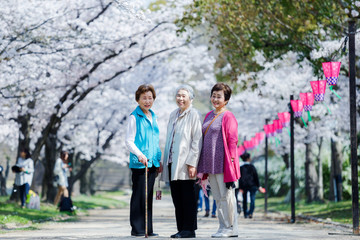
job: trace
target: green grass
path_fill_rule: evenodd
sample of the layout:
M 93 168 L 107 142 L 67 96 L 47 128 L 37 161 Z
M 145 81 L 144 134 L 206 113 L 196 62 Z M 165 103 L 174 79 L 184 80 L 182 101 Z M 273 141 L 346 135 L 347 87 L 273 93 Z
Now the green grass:
M 77 209 L 75 213 L 61 212 L 52 204 L 41 202 L 41 210 L 27 209 L 22 209 L 18 203 L 10 203 L 7 201 L 10 197 L 0 197 L 0 233 L 10 229 L 25 230 L 23 229 L 31 230 L 37 228 L 37 224 L 49 221 L 76 221 L 78 213 L 86 213 L 87 209 L 103 208 L 101 209 L 120 208 L 127 206 L 125 202 L 113 198 L 114 196 L 123 194 L 119 192 L 114 193 L 105 193 L 92 196 L 86 196 L 82 195 L 72 198 L 73 204 Z
M 122 201 L 117 200 L 111 197 L 113 197 L 119 195 L 123 193 L 116 192 L 114 193 L 108 193 L 98 194 L 90 197 L 85 195 L 81 195 L 73 198 L 73 203 L 77 208 L 82 209 L 91 209 L 100 208 L 104 209 L 117 208 L 122 208 L 126 206 L 126 203 Z
M 55 206 L 48 204 L 41 204 L 41 210 L 27 209 L 23 209 L 16 203 L 7 203 L 8 197 L 0 197 L 0 226 L 5 226 L 10 224 L 14 224 L 21 225 L 28 224 L 29 222 L 33 223 L 37 223 L 51 220 L 55 220 L 60 219 L 69 214 L 67 213 L 61 213 L 57 210 Z
M 305 203 L 304 199 L 295 203 L 295 215 L 303 215 L 310 216 L 318 218 L 325 219 L 335 222 L 343 223 L 348 224 L 352 224 L 352 204 L 351 200 L 343 201 L 337 203 L 328 201 L 322 202 Z M 284 198 L 268 198 L 268 210 L 273 211 L 279 211 L 284 213 L 291 214 L 291 207 L 290 203 L 284 203 Z M 256 198 L 256 208 L 264 209 L 264 198 Z

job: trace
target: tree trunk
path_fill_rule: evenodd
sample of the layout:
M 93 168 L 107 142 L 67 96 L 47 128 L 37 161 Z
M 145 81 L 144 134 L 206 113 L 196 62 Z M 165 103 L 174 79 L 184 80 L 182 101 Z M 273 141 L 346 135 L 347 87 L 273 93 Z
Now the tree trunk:
M 31 126 L 30 122 L 31 118 L 31 114 L 29 112 L 23 115 L 18 115 L 16 122 L 20 125 L 19 129 L 18 146 L 18 153 L 17 158 L 22 148 L 27 148 L 30 152 L 30 148 L 29 148 L 31 137 L 30 139 Z M 35 108 L 35 101 L 30 101 L 27 103 L 27 107 L 30 111 L 31 110 Z
M 30 139 L 30 131 L 31 127 L 30 122 L 31 115 L 29 114 L 25 114 L 27 115 L 18 116 L 17 121 L 18 122 L 20 126 L 19 128 L 18 145 L 18 153 L 17 155 L 18 157 L 21 150 L 21 149 L 25 148 L 29 149 Z
M 0 193 L 1 196 L 7 196 L 6 188 L 7 178 L 9 173 L 10 165 L 9 167 L 10 159 L 7 155 L 6 160 L 7 160 L 6 163 L 6 168 L 4 168 L 0 175 L 0 180 L 1 184 L 0 187 L 1 188 Z
M 86 175 L 87 170 L 91 167 L 92 164 L 101 158 L 102 154 L 103 153 L 97 152 L 94 157 L 92 157 L 89 161 L 85 161 L 81 166 L 81 168 L 76 174 L 72 175 L 72 176 L 69 181 L 69 189 L 72 191 L 74 183 L 85 175 Z M 116 133 L 116 131 L 114 131 L 108 136 L 105 142 L 101 147 L 103 151 L 107 149 L 110 145 L 111 140 L 112 140 Z M 124 117 L 121 122 L 121 125 L 126 119 L 126 117 Z M 97 145 L 99 146 L 99 136 L 98 138 L 98 143 Z M 99 134 L 97 135 L 100 136 Z
M 82 165 L 81 166 L 82 162 L 81 158 L 82 152 L 77 152 L 75 155 L 75 149 L 72 149 L 72 158 L 71 156 L 72 164 L 72 171 L 70 175 L 69 182 L 69 188 L 68 186 L 69 194 L 71 195 L 73 191 L 74 182 L 76 181 L 72 180 L 76 177 L 74 176 L 78 174 L 76 173 L 81 169 Z M 81 191 L 81 182 L 80 184 L 80 193 Z M 70 157 L 69 158 L 70 160 Z
M 337 202 L 337 201 L 341 201 L 342 197 L 342 166 L 343 158 L 341 149 L 342 149 L 341 143 L 332 139 L 331 140 L 331 164 L 330 185 L 330 191 L 329 200 Z
M 96 186 L 95 171 L 93 167 L 92 167 L 90 172 L 89 183 L 89 191 L 91 195 L 95 195 L 96 191 L 95 186 Z
M 311 143 L 306 143 L 305 145 L 306 149 L 305 160 L 305 189 L 307 200 L 307 202 L 311 202 L 313 201 L 320 200 L 319 196 L 318 187 L 318 176 L 315 159 L 313 157 L 312 151 L 312 147 L 313 147 Z
M 84 174 L 80 177 L 80 193 L 82 194 L 89 195 L 90 193 L 90 177 L 87 170 L 86 170 Z M 86 167 L 85 166 L 87 161 L 86 160 L 82 160 L 81 163 L 81 169 Z
M 95 186 L 96 181 L 95 176 L 95 171 L 93 167 L 91 167 L 86 171 L 85 175 L 84 173 L 80 179 L 80 193 L 82 194 L 89 195 L 93 195 L 96 193 Z M 83 160 L 83 162 L 88 162 L 85 160 Z
M 57 142 L 57 138 L 56 134 L 52 133 L 48 137 L 45 144 L 45 156 L 44 163 L 45 171 L 43 179 L 42 194 L 42 196 L 46 196 L 46 201 L 49 202 L 53 202 L 56 195 L 57 189 L 53 185 L 53 171 L 56 159 L 57 148 L 56 147 Z
M 324 191 L 323 180 L 323 168 L 322 159 L 320 156 L 317 160 L 318 166 L 318 197 L 319 199 L 317 200 L 323 200 L 324 198 L 324 194 L 323 196 Z
M 6 182 L 5 177 L 4 177 L 2 172 L 0 172 L 0 196 L 7 196 L 6 189 Z
M 80 188 L 86 189 L 89 189 L 87 185 L 89 181 L 88 182 L 87 172 L 93 163 L 99 159 L 100 159 L 101 155 L 100 153 L 97 153 L 95 157 L 88 161 L 86 160 L 82 160 L 80 169 L 74 174 L 73 174 L 69 180 L 69 193 L 71 193 L 74 185 L 76 181 L 82 179 L 82 182 Z
M 284 162 L 287 169 L 291 168 L 290 167 L 289 160 L 289 153 L 285 153 L 281 156 Z
M 319 200 L 323 200 L 324 198 L 324 194 L 323 177 L 323 162 L 321 157 L 320 156 L 321 146 L 319 146 L 319 156 L 317 157 L 318 169 L 318 194 Z

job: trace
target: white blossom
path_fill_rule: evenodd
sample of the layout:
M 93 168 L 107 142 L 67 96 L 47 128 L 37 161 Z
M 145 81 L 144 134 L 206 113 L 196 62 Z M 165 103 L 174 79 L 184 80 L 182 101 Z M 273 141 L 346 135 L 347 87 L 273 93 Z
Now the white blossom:
M 353 10 L 352 9 L 351 14 L 353 17 L 358 17 L 359 16 L 359 12 L 357 10 Z

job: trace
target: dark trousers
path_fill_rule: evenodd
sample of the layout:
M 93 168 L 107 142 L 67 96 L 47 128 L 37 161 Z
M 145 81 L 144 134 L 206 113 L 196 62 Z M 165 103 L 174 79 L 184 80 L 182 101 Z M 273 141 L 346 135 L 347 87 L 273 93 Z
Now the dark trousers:
M 176 181 L 170 181 L 170 186 L 173 203 L 175 207 L 175 214 L 176 218 L 177 228 L 179 232 L 184 230 L 189 231 L 193 231 L 197 229 L 197 204 L 198 196 L 197 198 L 198 193 L 195 188 L 195 180 L 178 180 Z
M 130 224 L 132 228 L 131 232 L 134 234 L 145 234 L 145 169 L 131 169 L 132 173 L 132 194 L 130 202 Z M 156 176 L 156 167 L 151 167 L 148 172 L 148 234 L 153 233 L 152 215 L 153 197 L 153 188 Z
M 19 188 L 19 192 L 21 201 L 21 206 L 25 206 L 26 199 L 27 197 L 28 192 L 29 194 L 30 187 L 28 183 L 26 183 L 18 187 Z
M 257 187 L 254 187 L 250 189 L 244 189 L 243 192 L 243 206 L 244 216 L 246 217 L 253 214 L 255 207 L 255 198 L 257 190 Z M 248 211 L 247 208 L 247 192 L 250 192 L 250 208 Z

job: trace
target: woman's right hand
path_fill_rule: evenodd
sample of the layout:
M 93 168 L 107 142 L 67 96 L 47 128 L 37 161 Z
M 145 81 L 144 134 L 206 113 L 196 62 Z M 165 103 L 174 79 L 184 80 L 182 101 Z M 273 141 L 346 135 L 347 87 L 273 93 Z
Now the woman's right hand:
M 160 166 L 161 167 L 157 168 L 157 173 L 161 173 L 163 171 L 163 167 L 161 162 L 160 161 Z
M 195 178 L 197 174 L 197 170 L 196 167 L 195 167 L 189 165 L 187 166 L 188 168 L 189 177 L 191 178 Z
M 148 162 L 146 156 L 144 155 L 140 155 L 138 158 L 139 161 L 145 166 L 147 166 Z

